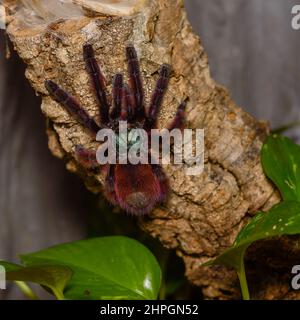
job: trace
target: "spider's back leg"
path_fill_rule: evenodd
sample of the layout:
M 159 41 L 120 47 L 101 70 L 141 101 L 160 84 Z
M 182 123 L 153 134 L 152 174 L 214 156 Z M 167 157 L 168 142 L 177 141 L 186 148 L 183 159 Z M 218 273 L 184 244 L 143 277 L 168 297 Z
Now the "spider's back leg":
M 164 202 L 166 199 L 168 195 L 170 189 L 169 182 L 165 173 L 160 165 L 152 164 L 152 169 L 154 174 L 158 180 L 160 185 L 159 199 L 157 200 L 160 202 Z
M 105 183 L 105 188 L 104 192 L 106 197 L 112 204 L 117 205 L 118 203 L 115 191 L 115 165 L 111 165 L 107 164 L 104 168 L 105 174 L 106 172 Z
M 101 122 L 106 125 L 109 121 L 109 105 L 107 101 L 105 79 L 97 62 L 95 56 L 93 47 L 89 44 L 83 45 L 83 56 L 86 64 L 86 68 L 91 78 L 96 94 L 100 107 L 100 112 Z
M 166 64 L 161 67 L 161 68 L 157 82 L 151 100 L 148 113 L 145 121 L 144 128 L 147 130 L 149 130 L 156 127 L 157 118 L 159 113 L 163 98 L 167 88 L 169 80 L 170 72 L 170 67 Z
M 92 150 L 85 149 L 82 145 L 76 145 L 75 150 L 75 154 L 78 161 L 82 166 L 89 169 L 98 167 L 99 165 L 96 158 L 96 151 Z
M 58 86 L 57 84 L 50 80 L 46 80 L 45 82 L 45 86 L 47 90 L 52 98 L 63 106 L 80 121 L 82 125 L 83 125 L 95 134 L 99 131 L 99 127 L 95 122 L 72 96 Z

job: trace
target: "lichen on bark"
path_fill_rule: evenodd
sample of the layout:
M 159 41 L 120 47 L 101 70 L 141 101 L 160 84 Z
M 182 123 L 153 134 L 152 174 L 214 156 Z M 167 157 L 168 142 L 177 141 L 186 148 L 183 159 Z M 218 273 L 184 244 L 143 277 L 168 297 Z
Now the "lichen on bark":
M 234 272 L 221 267 L 207 268 L 201 267 L 202 263 L 218 254 L 232 244 L 238 232 L 255 212 L 260 209 L 266 209 L 280 200 L 277 192 L 264 175 L 260 162 L 260 151 L 263 141 L 268 133 L 268 125 L 264 122 L 258 121 L 235 105 L 225 88 L 216 84 L 210 76 L 208 60 L 200 40 L 194 33 L 188 21 L 182 0 L 154 0 L 144 2 L 137 12 L 131 15 L 111 15 L 83 10 L 82 16 L 34 25 L 25 25 L 20 12 L 11 12 L 7 32 L 18 53 L 27 65 L 26 76 L 37 93 L 42 96 L 42 110 L 48 120 L 49 147 L 54 155 L 66 161 L 68 169 L 80 175 L 91 191 L 101 193 L 103 186 L 103 177 L 100 172 L 86 171 L 74 159 L 74 145 L 81 144 L 89 148 L 96 147 L 96 143 L 84 129 L 58 104 L 49 97 L 44 87 L 44 80 L 52 79 L 78 98 L 93 117 L 97 118 L 98 108 L 86 74 L 82 54 L 82 46 L 87 42 L 92 44 L 107 80 L 108 88 L 110 92 L 112 75 L 119 71 L 124 72 L 126 68 L 124 49 L 127 43 L 133 43 L 137 50 L 140 61 L 147 101 L 157 78 L 159 68 L 162 63 L 172 64 L 173 71 L 168 91 L 159 118 L 158 127 L 165 127 L 174 115 L 179 102 L 188 97 L 187 114 L 187 128 L 204 128 L 205 136 L 205 171 L 199 176 L 186 176 L 183 166 L 168 165 L 163 167 L 169 178 L 172 190 L 167 203 L 157 208 L 148 216 L 140 219 L 140 224 L 143 229 L 160 240 L 163 245 L 176 250 L 185 262 L 187 276 L 193 283 L 202 286 L 205 298 L 226 298 L 239 296 L 238 283 Z

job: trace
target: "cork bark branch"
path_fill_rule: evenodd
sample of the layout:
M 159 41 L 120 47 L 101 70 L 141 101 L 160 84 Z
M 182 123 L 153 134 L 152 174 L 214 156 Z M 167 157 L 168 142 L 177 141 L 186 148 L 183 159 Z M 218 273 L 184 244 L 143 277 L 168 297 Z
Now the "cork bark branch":
M 130 42 L 136 47 L 140 60 L 147 101 L 152 90 L 161 64 L 168 63 L 172 65 L 173 71 L 168 91 L 160 114 L 158 126 L 164 128 L 174 115 L 179 102 L 188 97 L 187 114 L 187 128 L 205 128 L 205 170 L 200 176 L 187 176 L 183 166 L 168 165 L 163 167 L 169 178 L 172 190 L 167 203 L 157 208 L 148 216 L 140 219 L 140 226 L 153 236 L 159 239 L 164 246 L 174 249 L 185 261 L 187 277 L 195 284 L 202 286 L 205 297 L 212 298 L 238 297 L 239 293 L 237 278 L 233 271 L 222 268 L 205 268 L 200 265 L 210 258 L 214 257 L 232 244 L 238 232 L 257 210 L 266 209 L 279 201 L 278 193 L 264 176 L 260 162 L 260 150 L 264 139 L 268 133 L 268 124 L 258 121 L 234 104 L 226 89 L 216 84 L 210 76 L 208 60 L 200 40 L 194 33 L 188 21 L 182 0 L 127 1 L 129 6 L 113 8 L 95 7 L 95 1 L 76 1 L 68 12 L 74 12 L 72 17 L 62 17 L 55 10 L 50 13 L 42 6 L 37 9 L 34 1 L 22 1 L 27 5 L 26 10 L 15 9 L 15 1 L 9 1 L 8 12 L 9 16 L 7 32 L 17 52 L 27 65 L 26 76 L 37 93 L 42 96 L 41 108 L 48 121 L 49 148 L 55 156 L 66 162 L 67 169 L 80 175 L 90 190 L 101 194 L 103 187 L 103 177 L 100 172 L 88 171 L 81 167 L 74 158 L 74 145 L 81 144 L 89 148 L 98 146 L 89 134 L 58 104 L 49 97 L 44 87 L 44 80 L 52 79 L 77 97 L 93 117 L 97 118 L 97 105 L 86 73 L 82 56 L 82 45 L 88 42 L 92 44 L 105 75 L 110 89 L 112 75 L 118 71 L 126 73 L 124 46 Z M 30 10 L 36 13 L 37 19 L 29 22 L 27 14 Z

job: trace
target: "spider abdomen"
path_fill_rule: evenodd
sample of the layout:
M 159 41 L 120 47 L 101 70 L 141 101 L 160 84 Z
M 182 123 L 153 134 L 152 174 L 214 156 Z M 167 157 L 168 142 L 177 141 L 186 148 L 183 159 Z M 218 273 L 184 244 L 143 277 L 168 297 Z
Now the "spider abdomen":
M 151 164 L 140 164 L 136 165 L 129 164 L 125 165 L 116 165 L 114 174 L 115 180 L 115 191 L 118 202 L 123 209 L 133 214 L 144 214 L 148 213 L 152 210 L 156 203 L 160 201 L 162 195 L 162 191 L 165 187 L 162 186 L 160 181 L 153 170 Z

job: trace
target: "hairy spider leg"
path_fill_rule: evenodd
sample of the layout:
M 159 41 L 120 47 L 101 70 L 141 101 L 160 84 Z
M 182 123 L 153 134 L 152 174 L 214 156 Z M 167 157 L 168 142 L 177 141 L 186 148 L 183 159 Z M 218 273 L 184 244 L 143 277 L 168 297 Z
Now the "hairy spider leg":
M 81 145 L 76 145 L 75 148 L 75 154 L 78 161 L 83 167 L 91 169 L 94 168 L 98 167 L 99 165 L 96 158 L 96 151 L 94 150 L 90 150 L 86 149 Z
M 152 164 L 152 169 L 154 174 L 157 178 L 159 182 L 160 188 L 160 193 L 158 201 L 160 202 L 164 202 L 166 199 L 170 189 L 169 183 L 167 177 L 163 171 L 162 167 L 160 165 Z
M 97 62 L 95 56 L 93 47 L 89 44 L 83 45 L 83 54 L 84 60 L 86 64 L 86 69 L 90 76 L 95 90 L 100 109 L 101 123 L 105 124 L 109 123 L 109 105 L 107 100 L 106 91 L 105 79 Z
M 170 68 L 168 65 L 164 64 L 161 68 L 157 82 L 151 100 L 147 116 L 145 121 L 144 128 L 147 130 L 149 130 L 156 127 L 157 118 L 159 113 L 163 98 L 167 88 L 169 80 L 170 72 Z
M 175 116 L 171 122 L 167 127 L 167 131 L 163 131 L 162 134 L 161 139 L 164 140 L 165 134 L 175 129 L 183 130 L 185 126 L 185 113 L 186 101 L 182 101 L 184 102 L 181 102 L 177 109 Z M 162 152 L 161 143 L 160 146 L 159 151 L 160 153 Z M 171 145 L 173 145 L 173 141 L 170 141 Z
M 128 85 L 125 85 L 125 92 L 127 96 L 127 100 L 128 106 L 127 105 L 128 115 L 128 122 L 130 123 L 134 123 L 136 111 L 134 107 L 135 102 L 134 101 L 134 96 Z
M 175 116 L 173 120 L 168 127 L 169 132 L 170 131 L 174 129 L 178 129 L 182 130 L 184 128 L 185 124 L 185 114 L 186 102 L 184 101 L 182 102 L 181 102 L 177 109 L 176 115 Z
M 125 121 L 125 120 L 129 122 L 127 123 L 132 123 L 133 119 L 133 114 L 134 112 L 132 104 L 133 104 L 133 99 L 132 95 L 129 90 L 128 86 L 125 83 L 121 91 L 121 114 L 119 119 Z
M 161 202 L 165 201 L 164 200 L 164 195 L 166 196 L 168 192 L 169 188 L 168 181 L 160 165 L 158 165 L 151 161 L 152 159 L 156 158 L 156 162 L 160 157 L 160 155 L 162 151 L 162 146 L 161 141 L 163 141 L 166 131 L 162 131 L 160 138 L 159 136 L 160 141 L 158 150 L 153 150 L 151 147 L 151 140 L 152 136 L 150 134 L 150 130 L 149 132 L 149 146 L 148 146 L 150 151 L 148 157 L 149 163 L 153 163 L 152 165 L 154 173 L 158 175 L 159 180 L 161 181 L 162 187 L 162 198 Z M 178 129 L 183 130 L 185 125 L 185 113 L 186 101 L 182 101 L 184 102 L 181 102 L 177 109 L 175 116 L 171 122 L 167 127 L 168 131 L 172 131 L 174 129 Z M 152 133 L 155 134 L 157 133 Z
M 142 121 L 144 119 L 145 115 L 144 99 L 144 95 L 141 77 L 139 64 L 136 51 L 133 45 L 130 45 L 126 47 L 126 56 L 128 65 L 129 85 L 134 97 L 135 116 L 138 121 Z
M 57 84 L 50 80 L 45 80 L 45 86 L 47 90 L 52 98 L 63 106 L 74 116 L 80 121 L 80 123 L 90 130 L 93 134 L 97 134 L 100 128 L 97 124 L 87 113 L 74 98 L 68 93 L 59 87 Z
M 113 108 L 112 108 L 110 116 L 113 120 L 118 118 L 119 116 L 120 118 L 121 110 L 122 93 L 123 85 L 123 75 L 121 74 L 116 74 L 113 79 L 113 87 L 112 91 L 113 103 Z
M 123 121 L 127 120 L 127 96 L 125 86 L 123 86 L 121 92 L 121 109 L 120 120 L 124 120 Z
M 114 205 L 118 205 L 119 204 L 116 197 L 115 188 L 115 169 L 116 165 L 110 165 L 108 164 L 104 166 L 103 170 L 104 170 L 106 174 L 105 179 L 105 195 L 108 200 Z

